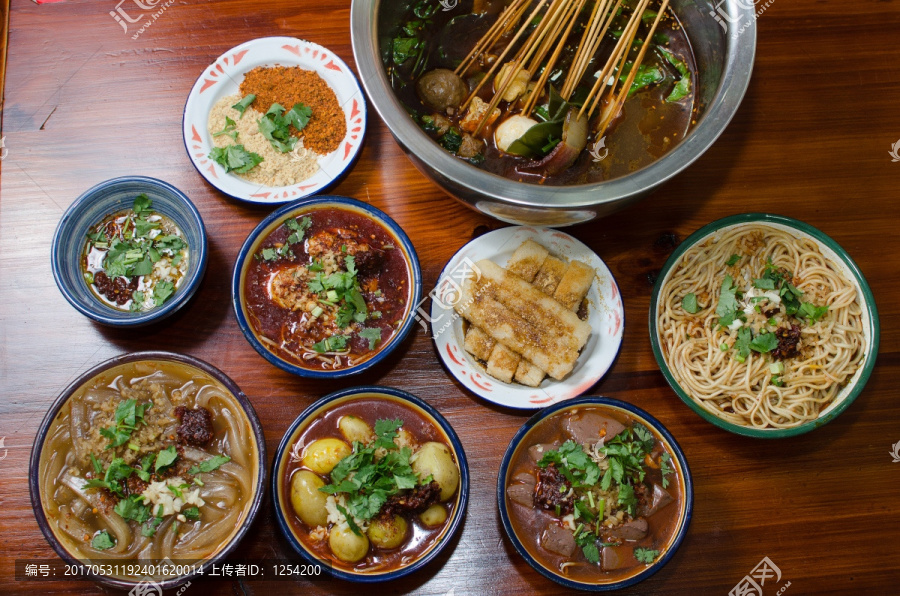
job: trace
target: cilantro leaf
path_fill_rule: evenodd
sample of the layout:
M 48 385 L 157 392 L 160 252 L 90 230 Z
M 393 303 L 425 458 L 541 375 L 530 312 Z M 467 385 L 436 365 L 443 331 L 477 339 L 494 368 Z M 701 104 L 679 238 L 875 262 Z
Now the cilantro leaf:
M 194 474 L 210 472 L 217 469 L 222 465 L 232 460 L 229 456 L 220 455 L 216 455 L 202 462 L 198 465 L 190 468 L 189 473 Z
M 812 323 L 816 322 L 826 314 L 828 310 L 828 305 L 818 307 L 808 302 L 803 302 L 800 306 L 797 313 L 798 315 L 807 319 Z
M 106 529 L 99 532 L 100 533 L 95 534 L 91 542 L 92 547 L 98 550 L 106 550 L 115 546 L 115 544 Z
M 759 289 L 768 290 L 775 290 L 775 280 L 768 278 L 753 279 L 753 286 Z
M 152 201 L 145 193 L 141 193 L 136 197 L 132 208 L 136 216 L 140 216 L 151 211 Z
M 620 484 L 618 494 L 618 504 L 624 506 L 630 515 L 634 516 L 637 505 L 637 499 L 632 486 L 628 484 Z
M 389 450 L 393 450 L 397 448 L 396 444 L 393 441 L 398 435 L 397 431 L 402 427 L 403 421 L 399 419 L 392 420 L 380 419 L 376 421 L 374 431 L 377 437 L 374 446 L 376 448 L 383 448 Z
M 284 223 L 292 232 L 292 234 L 288 236 L 287 241 L 290 244 L 295 244 L 302 241 L 306 232 L 312 226 L 312 221 L 310 217 L 305 217 L 298 223 L 295 218 L 288 218 Z
M 169 281 L 163 280 L 156 283 L 153 290 L 153 296 L 154 302 L 157 307 L 162 305 L 174 292 L 174 284 Z
M 778 346 L 778 340 L 775 334 L 766 332 L 768 333 L 761 333 L 754 337 L 748 346 L 756 352 L 765 353 L 772 351 Z
M 237 145 L 229 145 L 225 147 L 214 147 L 211 151 L 208 157 L 225 168 L 226 172 L 245 173 L 251 170 L 264 160 L 263 157 L 253 152 L 248 152 L 241 143 Z
M 362 536 L 363 534 L 361 530 L 352 517 L 345 508 L 338 504 L 336 504 L 336 507 L 340 513 L 344 516 L 352 532 L 358 536 Z
M 177 450 L 173 444 L 157 454 L 154 467 L 155 471 L 157 472 L 168 467 L 174 463 L 178 456 Z
M 540 467 L 544 468 L 551 464 L 555 465 L 574 488 L 594 485 L 600 480 L 601 472 L 599 467 L 584 451 L 582 446 L 569 439 L 557 449 L 545 452 L 542 458 L 538 463 Z
M 303 130 L 312 114 L 311 109 L 301 103 L 296 104 L 288 111 L 278 103 L 273 103 L 267 112 L 258 122 L 258 130 L 269 141 L 273 148 L 283 153 L 290 151 L 295 147 L 298 138 L 291 133 L 290 126 L 292 126 L 298 131 Z
M 317 353 L 325 353 L 343 351 L 346 347 L 350 336 L 340 335 L 335 335 L 315 343 L 312 347 Z
M 94 478 L 87 481 L 84 486 L 86 488 L 103 488 L 118 496 L 124 496 L 122 485 L 123 481 L 128 479 L 134 471 L 131 467 L 124 463 L 123 458 L 115 458 L 105 472 L 102 480 L 98 478 Z M 100 464 L 95 463 L 95 469 Z
M 120 500 L 114 508 L 114 512 L 127 520 L 132 520 L 142 524 L 150 518 L 150 508 L 143 504 L 143 497 L 140 495 L 131 495 L 126 498 Z
M 699 312 L 700 308 L 698 304 L 696 295 L 693 293 L 689 293 L 685 295 L 682 301 L 682 309 L 691 314 L 695 314 Z
M 671 460 L 671 456 L 667 453 L 663 453 L 660 459 L 660 468 L 662 479 L 662 488 L 667 488 L 669 481 L 667 476 L 674 473 L 674 471 L 670 464 Z
M 141 534 L 146 537 L 151 537 L 155 534 L 158 527 L 161 523 L 163 518 L 162 517 L 163 506 L 159 505 L 157 509 L 157 515 L 153 517 L 150 521 L 141 528 Z
M 256 94 L 249 94 L 241 99 L 239 102 L 231 106 L 234 109 L 240 113 L 241 119 L 243 116 L 245 111 L 256 98 Z
M 719 300 L 717 305 L 716 314 L 720 317 L 719 324 L 725 327 L 733 321 L 739 307 L 736 295 L 737 289 L 734 283 L 732 276 L 726 275 L 721 286 Z
M 742 327 L 738 332 L 737 340 L 735 342 L 734 347 L 738 352 L 738 356 L 735 358 L 740 362 L 744 362 L 750 353 L 752 336 L 750 329 L 746 327 Z
M 215 133 L 212 133 L 212 137 L 215 137 L 223 135 L 227 135 L 235 141 L 237 140 L 238 132 L 234 129 L 236 129 L 236 125 L 235 121 L 230 118 L 226 116 L 226 121 L 225 125 L 222 130 Z
M 200 516 L 199 507 L 193 506 L 182 510 L 181 512 L 187 519 L 194 520 L 199 520 Z
M 648 565 L 652 563 L 659 555 L 660 550 L 653 550 L 641 547 L 636 547 L 633 552 L 635 558 L 640 562 Z
M 372 351 L 381 340 L 382 334 L 381 328 L 366 328 L 359 332 L 359 336 L 369 341 L 369 349 Z
M 739 262 L 742 257 L 738 254 L 732 254 L 730 258 L 725 262 L 726 266 L 733 266 Z
M 600 555 L 599 550 L 595 542 L 588 542 L 582 546 L 582 551 L 585 557 L 590 563 L 597 564 L 600 559 Z
M 114 415 L 116 424 L 110 428 L 102 428 L 99 430 L 100 434 L 110 440 L 111 444 L 106 447 L 109 449 L 120 446 L 127 443 L 132 433 L 136 428 L 138 424 L 143 422 L 143 418 L 146 411 L 153 404 L 149 403 L 138 405 L 136 399 L 128 399 L 119 404 Z

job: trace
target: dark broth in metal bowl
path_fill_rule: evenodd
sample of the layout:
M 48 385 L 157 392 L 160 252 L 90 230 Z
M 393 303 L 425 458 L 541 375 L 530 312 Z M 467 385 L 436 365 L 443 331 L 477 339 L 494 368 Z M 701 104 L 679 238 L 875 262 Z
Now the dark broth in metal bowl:
M 670 6 L 655 33 L 641 69 L 654 70 L 666 76 L 662 81 L 642 87 L 632 86 L 634 93 L 625 101 L 622 111 L 602 137 L 596 139 L 593 131 L 599 116 L 595 110 L 586 147 L 570 167 L 558 174 L 546 175 L 534 172 L 534 160 L 499 151 L 493 131 L 508 115 L 516 113 L 518 108 L 501 101 L 500 107 L 504 112 L 497 121 L 484 127 L 479 136 L 484 142 L 483 151 L 468 161 L 477 167 L 513 180 L 557 186 L 596 183 L 630 174 L 661 158 L 684 139 L 694 122 L 697 106 L 694 88 L 697 83 L 697 63 L 689 40 L 678 18 Z M 382 57 L 394 92 L 416 122 L 441 144 L 443 137 L 439 138 L 429 123 L 434 111 L 425 105 L 417 92 L 416 82 L 425 73 L 439 68 L 453 70 L 497 19 L 506 4 L 503 0 L 461 0 L 454 10 L 442 10 L 438 0 L 411 2 L 408 10 L 390 31 L 392 39 L 382 39 Z M 595 53 L 590 66 L 572 96 L 571 103 L 579 106 L 578 98 L 586 95 L 616 41 L 617 23 L 615 19 Z M 559 89 L 575 53 L 575 47 L 583 32 L 583 25 L 574 29 L 550 79 L 550 84 Z M 665 55 L 666 50 L 687 67 L 691 80 L 690 92 L 675 101 L 667 101 L 681 75 Z M 491 66 L 476 63 L 463 73 L 463 80 L 471 91 Z M 404 59 L 409 52 L 395 52 L 396 48 L 405 49 L 417 37 L 421 48 Z M 488 103 L 493 92 L 493 85 L 485 84 L 477 95 Z M 445 115 L 455 129 L 459 129 L 462 114 Z M 545 89 L 537 106 L 547 105 L 547 93 Z M 643 39 L 646 23 L 635 40 Z M 501 47 L 490 53 L 499 54 Z

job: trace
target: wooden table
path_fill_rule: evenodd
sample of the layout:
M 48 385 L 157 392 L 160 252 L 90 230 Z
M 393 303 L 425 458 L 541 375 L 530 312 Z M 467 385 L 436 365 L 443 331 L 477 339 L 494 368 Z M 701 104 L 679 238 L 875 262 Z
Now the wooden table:
M 753 83 L 736 117 L 716 144 L 691 168 L 638 205 L 613 216 L 568 230 L 595 250 L 615 274 L 625 300 L 626 324 L 622 352 L 609 374 L 590 392 L 631 401 L 656 415 L 681 442 L 694 473 L 696 496 L 692 526 L 678 553 L 659 573 L 626 594 L 725 594 L 766 556 L 784 573 L 765 594 L 896 593 L 898 563 L 900 464 L 891 463 L 890 446 L 900 440 L 900 276 L 900 208 L 896 197 L 900 167 L 887 153 L 900 136 L 899 5 L 871 0 L 850 3 L 776 0 L 759 20 L 759 44 Z M 36 429 L 54 397 L 79 373 L 119 353 L 161 348 L 198 356 L 228 373 L 252 400 L 264 426 L 269 457 L 294 416 L 320 396 L 344 386 L 375 383 L 404 388 L 428 400 L 452 422 L 466 449 L 472 477 L 469 513 L 456 542 L 425 570 L 383 590 L 427 594 L 562 593 L 562 588 L 538 575 L 513 550 L 500 527 L 494 493 L 498 464 L 510 438 L 528 415 L 490 406 L 454 383 L 439 363 L 431 341 L 421 329 L 381 367 L 350 380 L 331 383 L 304 381 L 265 363 L 240 334 L 230 303 L 229 280 L 240 243 L 269 210 L 248 207 L 219 194 L 196 173 L 183 149 L 180 124 L 185 98 L 199 72 L 224 50 L 252 38 L 274 35 L 298 36 L 326 45 L 353 66 L 348 26 L 349 1 L 269 2 L 178 0 L 135 42 L 108 15 L 116 3 L 81 0 L 42 5 L 13 0 L 2 132 L 8 152 L 2 163 L 0 202 L 0 435 L 6 442 L 0 453 L 0 593 L 88 594 L 99 590 L 89 582 L 15 582 L 13 561 L 54 556 L 36 524 L 27 489 L 27 465 Z M 879 303 L 882 334 L 877 366 L 864 392 L 847 412 L 825 428 L 804 436 L 771 442 L 737 437 L 713 427 L 683 405 L 666 384 L 651 354 L 646 323 L 652 280 L 677 242 L 707 222 L 744 211 L 767 211 L 799 218 L 830 234 L 859 263 Z M 158 326 L 132 332 L 95 326 L 66 303 L 51 277 L 49 247 L 60 214 L 83 190 L 105 179 L 129 173 L 164 178 L 190 195 L 211 231 L 209 267 L 199 292 L 184 312 Z M 454 252 L 477 233 L 501 224 L 466 209 L 421 177 L 401 152 L 374 110 L 359 163 L 333 193 L 366 199 L 402 224 L 418 250 L 427 289 Z M 309 584 L 245 582 L 204 584 L 197 593 L 358 593 L 356 586 L 338 582 Z M 237 555 L 262 558 L 289 548 L 274 527 L 269 500 Z

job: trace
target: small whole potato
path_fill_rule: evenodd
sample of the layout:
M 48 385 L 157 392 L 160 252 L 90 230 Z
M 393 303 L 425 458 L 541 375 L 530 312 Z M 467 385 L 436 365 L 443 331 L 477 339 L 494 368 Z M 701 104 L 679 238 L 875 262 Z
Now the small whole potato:
M 439 68 L 426 73 L 420 77 L 416 84 L 417 93 L 422 102 L 429 108 L 443 113 L 448 108 L 458 108 L 465 99 L 469 92 L 468 87 L 464 81 L 451 70 Z
M 452 457 L 450 450 L 446 445 L 436 442 L 427 442 L 411 457 L 411 465 L 421 481 L 429 475 L 438 483 L 441 489 L 440 497 L 441 501 L 446 501 L 454 495 L 459 483 L 459 471 Z
M 307 470 L 301 470 L 293 475 L 291 479 L 291 503 L 295 512 L 305 524 L 313 527 L 326 525 L 328 515 L 326 507 L 327 494 L 317 490 L 325 485 L 323 480 L 313 473 Z
M 447 512 L 444 506 L 438 504 L 434 504 L 418 515 L 423 524 L 432 527 L 438 526 L 444 523 L 447 518 Z
M 303 450 L 303 454 L 301 460 L 302 465 L 308 468 L 318 474 L 329 474 L 340 461 L 351 454 L 351 448 L 346 442 L 335 438 L 325 438 L 314 441 Z
M 370 541 L 376 546 L 386 549 L 393 549 L 399 547 L 405 540 L 408 528 L 408 523 L 403 517 L 394 515 L 392 518 L 380 518 L 373 521 L 368 528 L 367 534 Z
M 341 416 L 338 425 L 341 433 L 350 443 L 357 442 L 367 444 L 375 438 L 372 428 L 362 419 L 352 415 Z
M 329 545 L 333 554 L 342 561 L 350 563 L 356 563 L 365 557 L 369 548 L 369 541 L 365 535 L 357 535 L 348 527 L 334 526 L 329 534 Z

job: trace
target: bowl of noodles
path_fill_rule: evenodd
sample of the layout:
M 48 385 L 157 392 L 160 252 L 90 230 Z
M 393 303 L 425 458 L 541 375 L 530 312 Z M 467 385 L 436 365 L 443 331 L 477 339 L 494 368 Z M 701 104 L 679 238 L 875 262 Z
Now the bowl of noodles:
M 195 358 L 167 352 L 139 352 L 115 357 L 82 374 L 61 393 L 46 415 L 36 437 L 30 463 L 31 500 L 39 526 L 55 552 L 83 576 L 105 586 L 127 590 L 142 582 L 155 582 L 161 591 L 180 585 L 201 572 L 204 566 L 225 559 L 248 531 L 259 510 L 265 490 L 266 460 L 262 428 L 250 402 L 233 382 L 219 370 Z
M 668 383 L 685 403 L 706 420 L 730 432 L 758 438 L 780 438 L 802 434 L 826 424 L 848 408 L 864 388 L 874 366 L 879 344 L 879 321 L 873 294 L 857 265 L 840 245 L 816 228 L 800 221 L 779 215 L 751 213 L 727 217 L 708 224 L 687 238 L 668 259 L 655 283 L 648 322 L 654 355 Z

